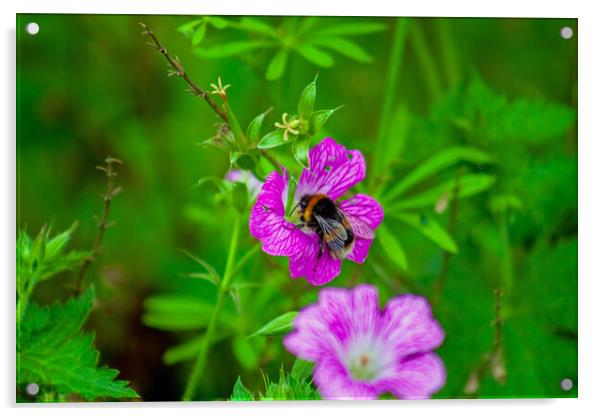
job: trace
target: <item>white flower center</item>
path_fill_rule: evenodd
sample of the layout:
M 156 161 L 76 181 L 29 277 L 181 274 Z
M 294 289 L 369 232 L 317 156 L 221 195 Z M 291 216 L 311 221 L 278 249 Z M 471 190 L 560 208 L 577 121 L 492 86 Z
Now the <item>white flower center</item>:
M 364 380 L 369 381 L 375 379 L 378 374 L 376 366 L 374 357 L 372 357 L 370 353 L 364 352 L 358 357 L 354 357 L 348 365 L 348 369 L 352 377 L 357 380 Z
M 356 380 L 371 381 L 383 377 L 389 370 L 393 368 L 394 358 L 394 354 L 387 348 L 383 344 L 380 338 L 370 334 L 357 334 L 349 342 L 345 351 L 341 355 L 344 363 L 351 377 Z

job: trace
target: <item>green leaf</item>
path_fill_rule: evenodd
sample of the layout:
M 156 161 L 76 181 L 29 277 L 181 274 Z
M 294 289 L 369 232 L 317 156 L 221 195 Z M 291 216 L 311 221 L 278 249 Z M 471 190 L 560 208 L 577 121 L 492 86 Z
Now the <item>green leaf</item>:
M 247 136 L 253 146 L 255 144 L 260 140 L 261 129 L 263 122 L 266 116 L 272 109 L 271 107 L 262 113 L 257 116 L 252 120 L 247 129 Z
M 193 36 L 195 28 L 202 23 L 202 19 L 196 19 L 191 21 L 190 21 L 178 27 L 177 31 L 183 34 L 188 38 L 190 38 Z
M 280 78 L 282 75 L 286 66 L 288 58 L 288 49 L 279 49 L 276 53 L 270 62 L 267 68 L 266 73 L 266 79 L 272 81 Z
M 278 38 L 278 34 L 275 28 L 264 22 L 258 19 L 250 17 L 243 17 L 238 24 L 238 28 L 247 31 L 262 34 L 266 36 L 274 38 Z
M 310 120 L 311 116 L 313 112 L 316 95 L 316 79 L 309 84 L 305 87 L 300 96 L 298 103 L 298 113 L 299 117 L 306 120 Z
M 338 110 L 343 107 L 341 106 L 333 109 L 325 110 L 319 110 L 314 112 L 310 118 L 309 129 L 308 133 L 312 136 L 318 133 L 322 127 L 331 116 Z
M 495 183 L 496 179 L 494 175 L 484 174 L 468 174 L 460 177 L 459 180 L 452 179 L 419 194 L 407 197 L 398 202 L 388 206 L 389 211 L 428 208 L 434 206 L 439 199 L 446 196 L 451 199 L 453 195 L 455 187 L 458 186 L 458 198 L 465 198 L 475 195 L 488 189 Z
M 238 149 L 247 149 L 247 140 L 244 134 L 235 114 L 231 109 L 229 105 L 225 105 L 226 115 L 227 113 L 229 127 L 231 132 L 233 135 L 235 140 L 235 144 Z
M 285 333 L 290 331 L 293 327 L 293 323 L 296 316 L 298 312 L 294 311 L 290 311 L 281 315 L 267 323 L 262 327 L 250 336 L 253 337 L 259 335 L 265 336 L 270 335 L 275 335 Z
M 408 266 L 405 252 L 400 242 L 384 224 L 381 224 L 378 229 L 377 239 L 381 245 L 385 253 L 393 262 L 396 265 L 402 270 L 406 271 Z
M 384 200 L 390 200 L 401 195 L 406 191 L 422 181 L 439 172 L 460 162 L 469 162 L 477 164 L 485 164 L 492 163 L 491 157 L 483 151 L 472 147 L 462 146 L 457 146 L 446 149 L 436 154 L 425 161 L 408 174 L 384 195 Z
M 226 28 L 229 24 L 229 21 L 223 18 L 216 16 L 208 16 L 207 18 L 207 22 L 217 29 L 221 30 Z
M 293 143 L 291 147 L 292 149 L 293 155 L 295 159 L 301 166 L 305 168 L 309 168 L 309 157 L 308 153 L 309 151 L 309 147 L 311 140 L 310 136 L 305 135 L 297 138 Z
M 509 139 L 538 145 L 548 138 L 560 135 L 573 125 L 576 119 L 576 111 L 571 107 L 561 104 L 546 101 L 523 98 L 512 101 L 490 89 L 480 78 L 475 76 L 468 87 L 466 94 L 466 111 L 470 119 L 474 120 L 480 134 L 493 141 L 506 146 Z
M 239 376 L 234 386 L 232 394 L 230 398 L 231 401 L 250 401 L 254 400 L 254 396 L 242 383 L 240 376 Z
M 296 46 L 295 50 L 308 61 L 322 67 L 330 67 L 334 65 L 334 61 L 332 57 L 327 53 L 318 48 L 313 46 L 309 44 L 301 44 Z
M 170 348 L 164 353 L 163 358 L 164 363 L 168 365 L 172 365 L 192 360 L 198 356 L 202 344 L 205 337 L 205 334 L 195 337 L 188 341 L 171 348 Z M 226 338 L 231 333 L 228 331 L 221 330 L 214 335 L 210 342 L 210 346 L 214 345 Z
M 27 236 L 25 232 L 21 231 L 17 239 L 17 276 L 20 289 L 25 282 L 31 281 L 33 285 L 50 278 L 64 271 L 73 269 L 80 266 L 85 259 L 89 257 L 91 253 L 88 251 L 72 251 L 68 253 L 64 252 L 78 223 L 74 223 L 68 230 L 50 239 L 49 235 L 49 231 L 45 225 L 33 241 Z
M 393 114 L 388 130 L 383 139 L 377 142 L 375 151 L 373 165 L 374 175 L 378 177 L 389 168 L 394 161 L 399 158 L 405 147 L 407 141 L 409 129 L 411 121 L 411 114 L 404 105 L 400 105 Z
M 517 195 L 511 194 L 501 194 L 492 196 L 488 203 L 488 207 L 493 214 L 501 214 L 503 215 L 510 211 L 524 211 L 524 206 L 523 202 Z
M 203 23 L 199 25 L 191 39 L 191 45 L 196 46 L 200 45 L 205 35 L 207 27 L 207 23 L 203 21 Z
M 367 63 L 372 62 L 373 58 L 362 48 L 354 42 L 341 37 L 333 36 L 322 36 L 318 37 L 315 37 L 310 40 L 310 44 L 331 49 L 349 58 L 362 63 Z
M 264 47 L 271 46 L 270 42 L 262 41 L 235 41 L 221 44 L 210 47 L 194 48 L 194 53 L 202 58 L 211 59 L 215 59 L 229 57 L 237 55 Z
M 278 129 L 266 134 L 259 142 L 257 146 L 260 149 L 268 149 L 280 146 L 290 142 L 284 140 L 284 129 Z
M 200 178 L 193 187 L 194 188 L 199 188 L 207 184 L 209 184 L 214 185 L 220 194 L 226 194 L 226 187 L 224 183 L 224 179 L 212 176 L 208 176 Z
M 415 228 L 435 243 L 444 250 L 454 254 L 458 252 L 458 247 L 452 237 L 448 233 L 434 218 L 421 214 L 402 213 L 390 213 L 391 216 L 398 219 Z
M 127 381 L 115 380 L 118 371 L 104 367 L 98 367 L 99 352 L 94 349 L 93 342 L 94 338 L 93 334 L 84 334 L 81 329 L 92 308 L 94 297 L 94 290 L 90 289 L 78 298 L 74 298 L 63 304 L 55 304 L 49 307 L 40 307 L 35 304 L 29 305 L 21 325 L 18 329 L 17 348 L 17 384 L 34 383 L 51 386 L 53 390 L 60 394 L 77 394 L 86 400 L 105 399 L 119 399 L 138 398 L 136 392 L 129 387 Z
M 266 390 L 265 394 L 260 394 L 260 400 L 311 400 L 320 399 L 320 398 L 315 389 L 308 381 L 300 381 L 291 375 L 285 373 L 281 366 L 278 382 L 276 383 L 273 382 L 266 386 Z
M 234 354 L 237 359 L 244 369 L 251 370 L 256 368 L 259 364 L 260 356 L 257 351 L 255 347 L 249 338 L 245 336 L 238 336 L 233 339 L 232 346 Z
M 46 258 L 50 261 L 55 259 L 62 254 L 67 245 L 70 241 L 74 233 L 78 226 L 78 222 L 76 220 L 69 229 L 57 235 L 51 239 L 47 241 L 46 246 Z M 49 237 L 47 234 L 47 238 Z
M 295 359 L 290 375 L 298 381 L 304 381 L 311 378 L 315 365 L 313 362 L 303 361 L 305 360 Z
M 200 258 L 185 250 L 182 250 L 184 254 L 185 254 L 190 258 L 203 267 L 211 276 L 215 281 L 220 282 L 221 279 L 215 268 L 210 264 L 204 260 Z
M 202 329 L 207 327 L 211 315 L 213 311 L 214 305 L 205 302 L 189 295 L 173 295 L 157 295 L 147 298 L 144 303 L 146 311 L 142 318 L 144 324 L 150 327 L 162 330 L 171 331 L 196 330 Z M 232 314 L 223 309 L 219 319 L 220 326 L 230 327 L 235 320 Z
M 332 35 L 344 35 L 348 36 L 359 35 L 374 33 L 383 31 L 387 29 L 387 25 L 382 23 L 374 22 L 364 22 L 362 23 L 346 23 L 333 25 L 315 32 L 315 36 Z
M 236 152 L 230 152 L 230 164 L 235 165 L 244 170 L 252 170 L 255 168 L 256 162 L 252 155 L 248 153 Z

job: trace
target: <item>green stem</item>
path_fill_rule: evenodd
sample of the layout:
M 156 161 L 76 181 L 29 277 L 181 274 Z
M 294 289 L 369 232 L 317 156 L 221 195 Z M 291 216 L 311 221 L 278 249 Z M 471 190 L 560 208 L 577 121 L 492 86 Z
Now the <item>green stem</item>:
M 382 109 L 380 115 L 377 146 L 375 153 L 375 160 L 378 162 L 386 151 L 386 135 L 390 127 L 390 121 L 396 94 L 400 72 L 401 62 L 405 47 L 406 29 L 408 24 L 406 18 L 396 18 L 395 31 L 391 48 L 387 72 L 385 96 Z M 372 175 L 371 184 L 373 189 L 378 175 Z M 375 163 L 373 168 L 378 169 L 381 168 L 379 163 Z
M 455 86 L 460 80 L 460 72 L 457 58 L 456 57 L 456 49 L 452 31 L 449 24 L 451 19 L 447 18 L 438 18 L 434 21 L 437 28 L 438 40 L 441 46 L 441 52 L 443 59 L 444 66 L 446 70 L 448 85 L 451 88 Z
M 503 244 L 503 253 L 501 275 L 502 283 L 506 293 L 508 295 L 512 292 L 514 278 L 513 265 L 513 259 L 509 236 L 508 228 L 507 211 L 504 211 L 500 216 L 498 225 Z
M 217 322 L 222 308 L 230 287 L 231 281 L 234 275 L 234 262 L 239 240 L 241 216 L 237 211 L 235 218 L 225 270 L 218 292 L 217 302 L 213 310 L 201 348 L 188 382 L 182 400 L 189 401 L 193 399 L 200 378 L 203 373 L 207 359 L 210 345 L 215 334 Z
M 413 22 L 410 33 L 410 38 L 412 42 L 413 48 L 423 72 L 426 83 L 434 103 L 441 98 L 443 90 L 438 76 L 433 57 L 430 51 L 422 28 L 417 22 Z
M 33 290 L 33 285 L 28 283 L 25 284 L 23 289 L 19 295 L 19 299 L 17 303 L 16 315 L 17 323 L 17 327 L 19 327 L 28 305 L 29 299 Z
M 384 137 L 389 127 L 391 115 L 396 93 L 400 71 L 401 61 L 404 51 L 406 30 L 407 26 L 407 19 L 399 17 L 396 21 L 395 30 L 390 55 L 387 73 L 386 86 L 386 94 L 380 116 L 378 136 L 379 143 L 384 141 Z

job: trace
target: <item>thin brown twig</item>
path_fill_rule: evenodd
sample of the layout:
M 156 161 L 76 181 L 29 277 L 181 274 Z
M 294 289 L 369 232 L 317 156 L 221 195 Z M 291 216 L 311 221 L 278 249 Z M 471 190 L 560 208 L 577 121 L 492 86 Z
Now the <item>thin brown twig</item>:
M 505 383 L 506 377 L 506 370 L 503 355 L 502 332 L 502 326 L 503 322 L 501 316 L 501 298 L 503 295 L 503 290 L 499 288 L 494 291 L 495 299 L 495 318 L 493 323 L 494 327 L 494 337 L 491 350 L 485 353 L 476 367 L 471 373 L 464 387 L 464 393 L 469 396 L 475 397 L 480 387 L 481 381 L 486 375 L 488 370 L 490 370 L 495 380 L 500 384 Z
M 452 255 L 449 251 L 443 251 L 443 264 L 438 278 L 435 282 L 431 300 L 433 305 L 436 306 L 440 301 L 449 271 Z M 460 177 L 461 178 L 463 172 L 461 168 L 457 173 L 452 197 L 450 217 L 448 224 L 447 231 L 450 236 L 453 234 L 457 220 L 459 205 Z
M 96 166 L 97 169 L 103 171 L 107 179 L 107 184 L 105 193 L 103 196 L 103 210 L 102 217 L 97 221 L 98 233 L 94 242 L 90 255 L 84 261 L 79 271 L 74 291 L 75 295 L 81 293 L 81 288 L 84 276 L 91 263 L 96 260 L 102 249 L 102 242 L 106 231 L 112 224 L 108 223 L 108 219 L 110 211 L 111 201 L 123 189 L 119 186 L 115 187 L 114 181 L 117 174 L 114 168 L 114 164 L 122 164 L 121 160 L 108 156 L 105 160 L 105 166 Z
M 202 98 L 207 102 L 214 111 L 224 122 L 228 124 L 228 116 L 212 98 L 210 93 L 202 88 L 192 80 L 177 58 L 172 58 L 168 53 L 165 47 L 160 42 L 156 36 L 146 24 L 140 23 L 141 27 L 145 30 L 141 34 L 148 36 L 153 42 L 148 44 L 164 56 L 173 70 L 173 71 L 168 74 L 178 76 L 184 79 L 190 87 L 193 94 Z
M 170 76 L 178 76 L 184 79 L 190 87 L 190 91 L 195 95 L 204 99 L 221 119 L 230 129 L 230 124 L 227 114 L 212 98 L 210 93 L 198 85 L 188 74 L 180 62 L 177 58 L 172 58 L 168 53 L 166 49 L 160 42 L 157 37 L 147 24 L 140 22 L 141 27 L 144 29 L 143 34 L 149 37 L 153 42 L 148 44 L 148 45 L 154 48 L 165 57 L 172 69 L 169 73 Z M 279 171 L 282 165 L 266 151 L 261 148 L 260 153 Z M 227 101 L 227 96 L 224 96 L 224 101 Z

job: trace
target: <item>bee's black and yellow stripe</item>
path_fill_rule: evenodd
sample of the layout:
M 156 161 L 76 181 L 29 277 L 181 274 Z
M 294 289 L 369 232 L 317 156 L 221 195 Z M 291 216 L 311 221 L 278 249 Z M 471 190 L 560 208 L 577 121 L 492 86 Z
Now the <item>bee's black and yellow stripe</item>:
M 303 197 L 300 203 L 301 209 L 301 220 L 310 228 L 314 229 L 320 238 L 328 247 L 334 258 L 343 258 L 352 250 L 355 237 L 349 222 L 342 212 L 337 206 L 327 195 L 321 194 L 307 195 Z
M 304 222 L 309 223 L 312 218 L 314 209 L 320 201 L 328 200 L 327 196 L 323 194 L 318 194 L 308 197 L 303 213 L 303 218 Z

